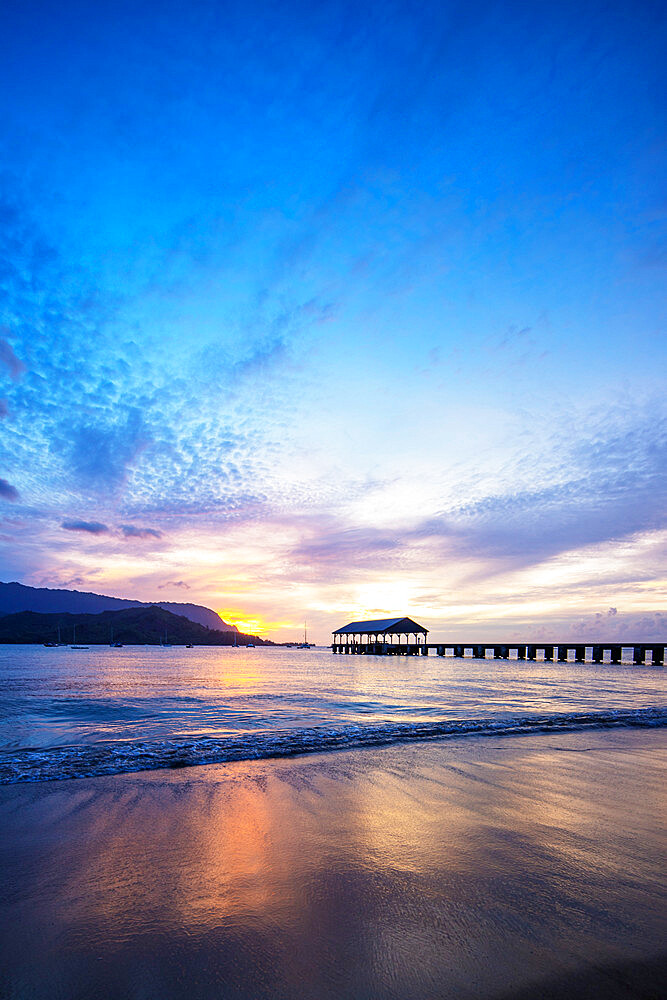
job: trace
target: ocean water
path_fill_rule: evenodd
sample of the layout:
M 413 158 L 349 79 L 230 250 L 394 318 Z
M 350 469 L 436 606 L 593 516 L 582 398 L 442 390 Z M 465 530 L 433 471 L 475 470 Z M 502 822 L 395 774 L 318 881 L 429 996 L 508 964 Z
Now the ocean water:
M 137 647 L 73 649 L 68 647 L 4 646 L 0 648 L 0 783 L 70 779 L 87 776 L 380 745 L 409 740 L 459 739 L 476 736 L 640 726 L 667 726 L 666 667 L 437 657 L 334 656 L 330 649 Z

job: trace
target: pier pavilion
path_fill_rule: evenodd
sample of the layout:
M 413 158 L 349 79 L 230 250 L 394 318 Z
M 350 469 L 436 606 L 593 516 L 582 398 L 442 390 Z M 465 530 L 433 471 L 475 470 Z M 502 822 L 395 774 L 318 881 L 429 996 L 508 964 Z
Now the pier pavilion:
M 429 630 L 407 617 L 389 619 L 352 622 L 334 631 L 332 649 L 334 653 L 364 653 L 408 655 L 426 651 L 426 638 Z

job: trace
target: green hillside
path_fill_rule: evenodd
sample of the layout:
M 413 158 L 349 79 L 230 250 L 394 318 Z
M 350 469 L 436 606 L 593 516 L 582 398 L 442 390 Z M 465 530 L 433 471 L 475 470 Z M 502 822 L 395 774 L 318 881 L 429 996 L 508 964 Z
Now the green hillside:
M 129 645 L 141 644 L 156 645 L 166 642 L 173 645 L 202 645 L 215 646 L 253 643 L 257 645 L 273 644 L 257 637 L 237 632 L 213 630 L 156 606 L 149 606 L 102 612 L 97 614 L 39 613 L 29 611 L 0 616 L 0 644 L 34 644 L 58 641 L 59 627 L 61 643 L 72 644 L 76 633 L 76 645 L 108 645 L 111 641 Z

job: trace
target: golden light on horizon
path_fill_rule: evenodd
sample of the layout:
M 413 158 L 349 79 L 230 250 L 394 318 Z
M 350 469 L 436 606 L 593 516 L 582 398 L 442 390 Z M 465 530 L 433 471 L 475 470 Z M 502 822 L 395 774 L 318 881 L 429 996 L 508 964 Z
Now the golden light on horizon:
M 269 620 L 257 615 L 249 615 L 241 609 L 235 608 L 215 608 L 217 614 L 229 624 L 233 624 L 242 632 L 247 634 L 260 635 L 282 629 L 299 629 L 303 628 L 303 623 L 295 624 L 291 622 Z

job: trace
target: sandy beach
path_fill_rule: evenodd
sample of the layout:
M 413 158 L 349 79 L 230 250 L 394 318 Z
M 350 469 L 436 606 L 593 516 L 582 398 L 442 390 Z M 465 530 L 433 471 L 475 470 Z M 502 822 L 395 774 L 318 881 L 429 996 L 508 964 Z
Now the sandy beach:
M 659 997 L 666 981 L 664 791 L 667 732 L 644 730 L 459 740 L 79 780 L 15 785 L 0 789 L 3 824 L 0 911 L 3 955 L 0 988 L 2 1000 L 70 998 L 318 998 L 400 998 Z

